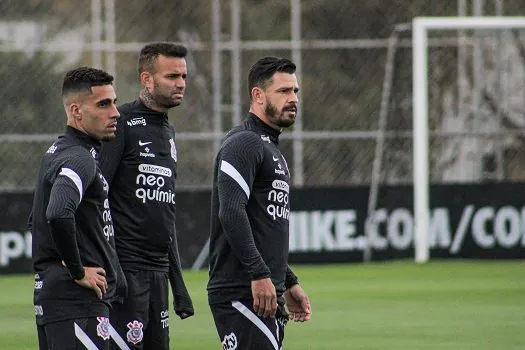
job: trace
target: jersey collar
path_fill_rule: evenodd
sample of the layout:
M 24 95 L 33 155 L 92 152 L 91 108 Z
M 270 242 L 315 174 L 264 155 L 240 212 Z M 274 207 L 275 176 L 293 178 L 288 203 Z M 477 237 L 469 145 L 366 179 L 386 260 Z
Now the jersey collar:
M 246 122 L 257 129 L 261 134 L 262 135 L 267 135 L 270 137 L 271 141 L 277 144 L 278 144 L 279 140 L 279 136 L 281 133 L 280 131 L 273 128 L 267 124 L 262 121 L 258 116 L 252 113 L 249 113 Z
M 140 98 L 138 98 L 135 102 L 136 106 L 136 110 L 146 117 L 156 117 L 157 120 L 163 121 L 168 119 L 168 117 L 167 113 L 153 110 L 146 106 Z
M 101 141 L 77 129 L 67 125 L 66 130 L 66 135 L 71 136 L 76 139 L 82 142 L 80 143 L 89 150 L 90 148 L 94 148 L 98 154 L 101 147 Z

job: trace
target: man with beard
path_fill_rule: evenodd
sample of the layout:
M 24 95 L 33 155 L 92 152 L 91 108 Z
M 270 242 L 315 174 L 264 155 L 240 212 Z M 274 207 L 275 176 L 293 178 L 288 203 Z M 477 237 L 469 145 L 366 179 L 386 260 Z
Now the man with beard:
M 298 282 L 297 278 L 288 265 L 290 194 L 290 175 L 286 161 L 278 147 L 278 139 L 282 129 L 291 126 L 296 119 L 299 86 L 295 75 L 295 65 L 287 59 L 274 57 L 265 57 L 256 62 L 250 70 L 248 80 L 251 101 L 249 113 L 243 124 L 232 129 L 225 137 L 216 157 L 212 194 L 212 218 L 210 240 L 210 267 L 208 288 L 208 299 L 218 333 L 224 349 L 281 349 L 284 333 L 284 326 L 289 318 L 301 322 L 309 320 L 312 314 L 308 297 Z
M 101 168 L 110 185 L 109 195 L 111 212 L 114 221 L 116 249 L 128 284 L 128 296 L 114 307 L 111 314 L 111 322 L 123 341 L 131 349 L 169 349 L 169 281 L 172 288 L 176 314 L 183 319 L 194 314 L 193 305 L 182 276 L 175 230 L 175 189 L 177 158 L 174 127 L 168 123 L 168 110 L 179 105 L 183 99 L 187 71 L 185 58 L 187 53 L 186 47 L 169 43 L 154 43 L 145 46 L 140 53 L 138 67 L 141 88 L 138 100 L 119 106 L 121 117 L 115 141 L 105 144 L 101 153 Z

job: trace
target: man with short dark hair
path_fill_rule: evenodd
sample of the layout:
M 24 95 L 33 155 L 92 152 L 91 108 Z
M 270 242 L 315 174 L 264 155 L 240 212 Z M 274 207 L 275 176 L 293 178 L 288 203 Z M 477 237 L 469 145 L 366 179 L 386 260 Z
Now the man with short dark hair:
M 131 349 L 169 349 L 169 281 L 171 282 L 176 314 L 183 319 L 194 314 L 193 305 L 183 279 L 180 265 L 175 228 L 175 188 L 177 161 L 174 129 L 168 121 L 167 111 L 183 101 L 187 71 L 185 58 L 187 51 L 184 46 L 167 43 L 154 43 L 145 46 L 140 53 L 138 68 L 141 87 L 138 100 L 119 106 L 121 117 L 115 140 L 104 145 L 101 154 L 101 168 L 110 185 L 109 199 L 115 227 L 116 248 L 128 283 L 128 297 L 120 304 L 116 304 L 111 314 L 111 321 L 122 339 Z
M 251 103 L 249 113 L 243 124 L 235 127 L 225 136 L 216 158 L 212 194 L 212 224 L 210 238 L 210 267 L 208 287 L 208 299 L 218 333 L 224 349 L 281 349 L 284 336 L 284 326 L 289 318 L 301 322 L 309 320 L 312 315 L 309 300 L 288 264 L 289 239 L 290 191 L 290 175 L 286 161 L 278 147 L 279 136 L 283 128 L 291 126 L 296 119 L 299 88 L 295 74 L 295 65 L 287 59 L 274 57 L 265 57 L 256 62 L 251 68 L 248 79 Z
M 86 67 L 80 67 L 67 73 L 63 80 L 62 98 L 67 117 L 67 127 L 65 133 L 54 142 L 44 155 L 39 170 L 30 222 L 32 241 L 33 266 L 35 272 L 34 303 L 39 345 L 39 349 L 108 349 L 111 330 L 108 317 L 110 304 L 115 295 L 118 283 L 125 284 L 125 280 L 117 281 L 120 269 L 114 245 L 114 235 L 108 200 L 108 185 L 98 166 L 97 157 L 102 142 L 114 139 L 119 113 L 115 105 L 116 95 L 112 85 L 113 77 L 104 71 Z

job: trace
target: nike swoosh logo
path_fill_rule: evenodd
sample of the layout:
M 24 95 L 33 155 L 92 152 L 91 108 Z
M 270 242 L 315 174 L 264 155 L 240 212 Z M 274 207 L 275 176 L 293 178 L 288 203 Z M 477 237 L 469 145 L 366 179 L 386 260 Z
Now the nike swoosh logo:
M 151 142 L 142 142 L 140 139 L 138 142 L 139 146 L 143 146 L 153 143 Z
M 273 161 L 277 161 L 276 162 L 280 159 L 274 156 L 272 156 Z

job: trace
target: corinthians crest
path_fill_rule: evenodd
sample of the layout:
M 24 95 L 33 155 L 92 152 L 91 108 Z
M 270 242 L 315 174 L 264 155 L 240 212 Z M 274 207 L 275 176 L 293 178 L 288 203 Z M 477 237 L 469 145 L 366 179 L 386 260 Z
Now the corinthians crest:
M 132 321 L 134 322 L 129 322 L 126 326 L 130 329 L 127 333 L 127 341 L 135 345 L 142 341 L 143 337 L 143 323 L 140 322 L 136 320 Z
M 104 340 L 106 340 L 110 338 L 109 324 L 109 319 L 105 317 L 97 317 L 98 322 L 99 322 L 97 326 L 97 335 L 103 339 Z

